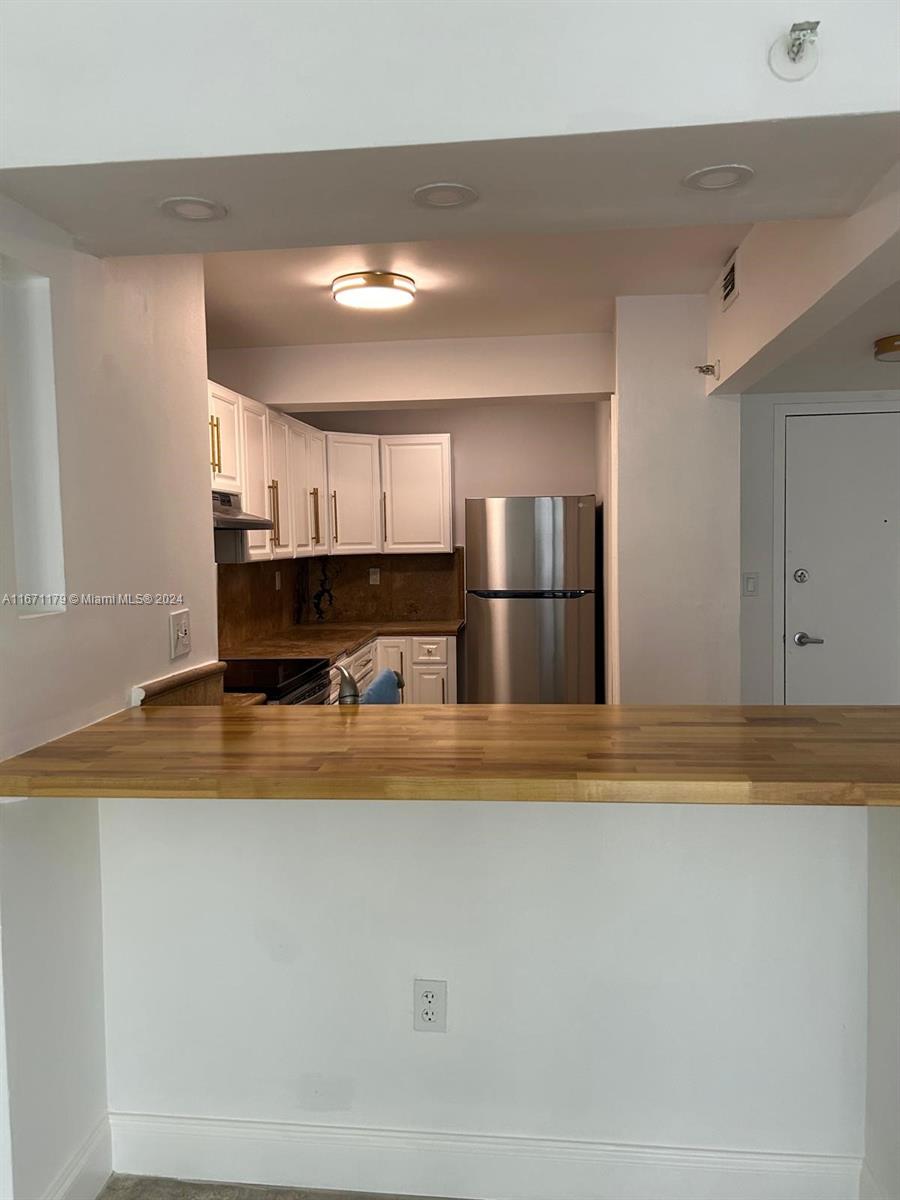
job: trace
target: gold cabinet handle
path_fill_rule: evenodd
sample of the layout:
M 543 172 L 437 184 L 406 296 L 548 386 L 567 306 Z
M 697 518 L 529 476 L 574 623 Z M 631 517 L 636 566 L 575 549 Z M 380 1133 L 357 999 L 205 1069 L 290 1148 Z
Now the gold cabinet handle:
M 210 463 L 212 471 L 215 473 L 218 468 L 217 464 L 216 445 L 215 417 L 210 416 L 208 421 L 210 434 Z
M 278 481 L 273 479 L 268 486 L 272 500 L 272 518 L 273 522 L 272 539 L 273 546 L 280 549 L 282 545 L 280 534 L 280 507 Z
M 383 521 L 383 541 L 387 543 L 387 512 L 386 491 L 384 491 L 382 495 Z
M 334 521 L 333 538 L 334 543 L 339 541 L 338 524 L 338 516 L 337 495 L 336 490 L 332 492 L 333 514 Z
M 315 544 L 321 544 L 320 512 L 319 507 L 319 489 L 316 487 L 312 489 L 311 494 L 313 501 L 314 529 L 313 539 Z
M 221 423 L 220 419 L 217 415 L 215 418 L 216 450 L 216 469 L 218 473 L 222 473 L 222 458 L 221 435 Z
M 400 651 L 400 674 L 405 680 L 404 671 L 404 653 L 402 649 Z M 400 689 L 401 704 L 405 702 L 405 688 Z
M 442 704 L 446 704 L 446 680 L 443 675 L 441 678 Z

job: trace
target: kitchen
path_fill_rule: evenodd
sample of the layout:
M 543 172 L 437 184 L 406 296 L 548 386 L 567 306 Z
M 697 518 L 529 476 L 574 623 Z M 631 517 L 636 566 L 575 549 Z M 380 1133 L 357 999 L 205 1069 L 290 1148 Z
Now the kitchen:
M 183 1197 L 253 1188 L 483 1200 L 892 1200 L 898 1189 L 897 953 L 900 769 L 896 704 L 870 691 L 863 707 L 785 703 L 855 623 L 818 629 L 821 562 L 879 537 L 879 578 L 890 576 L 892 479 L 875 470 L 794 473 L 791 496 L 839 495 L 858 526 L 785 571 L 776 486 L 836 414 L 858 417 L 868 462 L 889 462 L 900 396 L 872 345 L 891 333 L 897 243 L 893 97 L 860 93 L 895 43 L 871 36 L 875 6 L 830 6 L 815 87 L 778 78 L 762 53 L 795 15 L 753 4 L 723 32 L 698 4 L 654 6 L 654 38 L 620 6 L 494 7 L 505 46 L 475 78 L 475 131 L 458 78 L 470 6 L 357 6 L 358 26 L 327 5 L 229 5 L 212 48 L 208 8 L 135 2 L 101 25 L 59 10 L 16 80 L 33 145 L 44 146 L 0 174 L 3 332 L 0 477 L 2 593 L 183 595 L 175 604 L 0 606 L 0 1083 L 0 1195 L 5 1200 L 94 1200 L 100 1193 Z M 552 592 L 534 603 L 579 604 L 594 590 L 594 651 L 572 655 L 593 691 L 575 703 L 473 703 L 466 663 L 478 592 Z M 526 526 L 562 530 L 560 573 L 496 576 L 473 528 L 522 528 L 512 504 L 467 523 L 466 500 L 525 497 Z M 333 66 L 417 43 L 414 103 L 387 129 L 371 74 Z M 581 128 L 577 114 L 654 99 L 623 46 L 636 46 L 655 72 L 676 52 L 681 64 L 650 126 Z M 353 311 L 333 299 L 337 280 L 380 270 L 415 281 L 416 299 L 393 312 Z M 341 698 L 340 665 L 363 694 L 381 670 L 404 678 L 399 704 L 261 703 Z M 230 664 L 314 661 L 313 678 L 246 676 L 224 691 Z M 416 190 L 450 181 L 479 193 L 469 205 L 423 206 Z M 223 525 L 237 502 L 264 527 L 221 531 L 216 557 L 211 494 Z M 53 71 L 54 113 L 45 119 L 32 83 Z M 784 643 L 784 609 L 818 644 Z M 138 102 L 145 107 L 105 141 L 97 131 Z M 181 199 L 219 215 L 174 215 L 161 206 Z M 591 498 L 602 504 L 603 543 L 590 539 Z M 86 112 L 92 82 L 103 81 L 102 112 Z M 819 395 L 852 362 L 842 394 Z M 697 126 L 715 95 L 720 126 Z M 491 684 L 508 668 L 486 649 Z

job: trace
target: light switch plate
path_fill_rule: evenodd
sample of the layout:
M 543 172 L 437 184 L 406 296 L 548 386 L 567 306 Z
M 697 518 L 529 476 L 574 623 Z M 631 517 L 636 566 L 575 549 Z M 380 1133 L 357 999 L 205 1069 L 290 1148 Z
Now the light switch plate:
M 759 573 L 744 573 L 742 577 L 742 595 L 746 597 L 756 597 L 759 593 Z
M 169 616 L 170 648 L 170 660 L 191 653 L 191 639 L 190 610 L 186 608 L 171 611 Z

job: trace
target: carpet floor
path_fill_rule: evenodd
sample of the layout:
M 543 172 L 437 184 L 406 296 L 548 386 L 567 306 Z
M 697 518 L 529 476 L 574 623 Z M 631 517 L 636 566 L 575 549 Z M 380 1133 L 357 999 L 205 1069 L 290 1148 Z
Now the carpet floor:
M 219 1183 L 195 1182 L 115 1174 L 97 1200 L 426 1200 L 426 1198 L 329 1190 L 302 1189 Z

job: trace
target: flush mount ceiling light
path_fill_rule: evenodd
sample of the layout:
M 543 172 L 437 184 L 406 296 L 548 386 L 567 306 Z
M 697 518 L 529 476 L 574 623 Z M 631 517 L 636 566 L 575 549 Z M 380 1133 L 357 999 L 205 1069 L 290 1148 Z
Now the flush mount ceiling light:
M 882 337 L 876 340 L 873 347 L 875 357 L 878 361 L 887 362 L 900 362 L 900 334 L 895 334 Z
M 753 168 L 743 164 L 729 163 L 715 165 L 700 169 L 690 173 L 682 179 L 682 185 L 695 190 L 714 191 L 729 189 L 740 186 L 748 182 L 754 176 Z
M 411 277 L 393 272 L 375 271 L 364 271 L 341 275 L 333 280 L 332 293 L 334 300 L 343 305 L 359 309 L 378 310 L 396 309 L 412 303 L 416 294 L 416 285 Z
M 467 206 L 478 200 L 478 192 L 470 186 L 456 182 L 431 182 L 416 188 L 412 194 L 414 201 L 421 206 L 436 208 L 449 208 Z
M 199 197 L 189 196 L 176 196 L 164 199 L 159 204 L 159 208 L 168 215 L 185 221 L 209 221 L 221 219 L 227 216 L 228 210 L 225 205 L 215 201 Z

